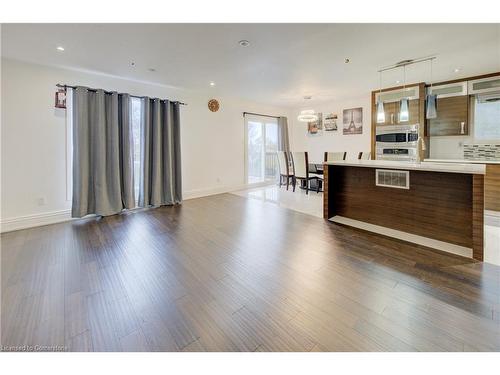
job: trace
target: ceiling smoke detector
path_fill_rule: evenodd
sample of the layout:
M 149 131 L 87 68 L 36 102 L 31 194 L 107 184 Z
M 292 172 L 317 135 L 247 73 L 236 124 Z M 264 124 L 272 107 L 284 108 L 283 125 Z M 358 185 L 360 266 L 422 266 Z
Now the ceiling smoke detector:
M 241 46 L 246 47 L 250 45 L 250 42 L 247 40 L 241 40 L 237 43 Z

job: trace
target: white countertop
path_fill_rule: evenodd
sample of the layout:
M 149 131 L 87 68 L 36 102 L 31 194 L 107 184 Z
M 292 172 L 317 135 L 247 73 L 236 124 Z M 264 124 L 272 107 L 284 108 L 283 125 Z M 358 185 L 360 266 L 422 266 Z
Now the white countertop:
M 341 161 L 324 162 L 328 165 L 348 166 L 375 168 L 397 169 L 404 170 L 412 170 L 436 172 L 473 174 L 485 174 L 486 168 L 486 164 L 464 163 L 460 163 L 442 162 L 444 163 L 430 162 L 417 163 L 398 161 L 376 160 L 345 160 Z
M 447 163 L 456 163 L 475 164 L 500 164 L 500 160 L 476 160 L 456 159 L 424 159 L 424 162 L 428 162 Z

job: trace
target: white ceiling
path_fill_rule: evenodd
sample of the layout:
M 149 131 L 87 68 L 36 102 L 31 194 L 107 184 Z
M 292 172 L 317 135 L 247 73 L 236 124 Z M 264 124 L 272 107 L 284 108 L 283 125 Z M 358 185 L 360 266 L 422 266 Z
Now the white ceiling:
M 313 95 L 313 102 L 336 100 L 364 95 L 379 86 L 378 68 L 403 60 L 437 54 L 434 66 L 434 79 L 445 80 L 500 70 L 500 24 L 3 24 L 2 29 L 2 55 L 10 58 L 44 64 L 88 70 L 189 89 L 207 90 L 210 81 L 216 82 L 215 92 L 219 95 L 232 95 L 277 105 L 295 106 L 303 104 L 303 95 Z M 430 74 L 429 64 L 418 64 L 407 68 L 407 82 L 429 81 Z M 394 71 L 383 75 L 383 86 L 394 86 L 397 79 L 402 80 L 402 71 Z M 250 40 L 250 46 L 242 47 L 237 44 L 240 39 Z M 64 46 L 65 52 L 55 50 L 58 45 Z M 157 72 L 150 72 L 147 68 L 155 68 Z M 344 63 L 345 58 L 351 59 L 349 64 Z

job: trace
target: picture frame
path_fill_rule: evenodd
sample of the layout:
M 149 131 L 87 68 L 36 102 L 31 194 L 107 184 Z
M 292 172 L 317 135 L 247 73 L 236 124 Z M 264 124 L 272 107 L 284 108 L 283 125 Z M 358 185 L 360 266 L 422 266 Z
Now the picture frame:
M 325 115 L 324 123 L 324 127 L 325 131 L 338 131 L 337 121 L 338 117 L 337 115 L 333 113 L 328 113 L 330 114 Z
M 307 125 L 307 129 L 309 134 L 317 134 L 320 132 L 319 131 L 323 130 L 323 114 L 321 113 L 317 113 L 318 118 L 316 121 L 308 122 Z
M 55 108 L 67 109 L 66 108 L 66 100 L 67 96 L 66 89 L 58 89 L 55 94 Z
M 356 107 L 358 108 L 343 109 L 343 135 L 357 135 L 362 134 L 363 130 L 363 107 Z

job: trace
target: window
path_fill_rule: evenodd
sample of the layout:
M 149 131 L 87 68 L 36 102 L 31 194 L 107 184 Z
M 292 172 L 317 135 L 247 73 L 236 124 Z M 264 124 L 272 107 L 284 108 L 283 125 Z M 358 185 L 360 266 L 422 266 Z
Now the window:
M 493 140 L 500 140 L 500 101 L 492 101 L 490 102 L 486 101 L 482 102 L 475 100 L 474 103 L 474 136 L 476 139 Z
M 278 126 L 276 118 L 260 116 L 253 116 L 247 115 L 245 118 L 246 144 L 246 182 L 250 184 L 255 183 L 259 183 L 267 181 L 276 181 L 278 173 L 277 155 L 278 147 Z
M 134 191 L 136 203 L 136 206 L 138 202 L 141 173 L 140 175 L 141 155 L 141 129 L 142 107 L 142 99 L 133 97 L 131 99 L 131 120 L 133 140 L 133 145 L 134 149 L 133 151 L 134 185 Z

